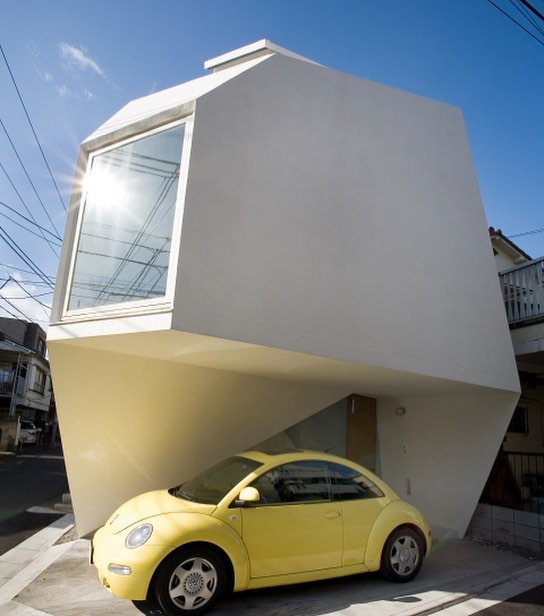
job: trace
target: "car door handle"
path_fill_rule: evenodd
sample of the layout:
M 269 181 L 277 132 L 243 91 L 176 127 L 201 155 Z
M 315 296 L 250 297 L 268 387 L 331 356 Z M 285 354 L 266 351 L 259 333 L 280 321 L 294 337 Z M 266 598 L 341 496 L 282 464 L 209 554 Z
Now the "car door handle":
M 338 517 L 340 516 L 340 512 L 338 511 L 328 511 L 330 512 L 326 513 L 325 517 L 329 519 L 333 519 Z

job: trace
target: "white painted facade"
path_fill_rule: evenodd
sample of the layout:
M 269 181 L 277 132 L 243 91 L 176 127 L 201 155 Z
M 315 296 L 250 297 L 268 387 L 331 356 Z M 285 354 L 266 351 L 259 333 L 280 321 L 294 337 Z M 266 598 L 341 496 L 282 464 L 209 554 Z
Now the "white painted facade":
M 456 108 L 326 68 L 263 41 L 207 64 L 215 73 L 130 103 L 83 143 L 63 247 L 48 341 L 59 417 L 73 502 L 80 533 L 95 529 L 118 504 L 136 492 L 179 482 L 207 463 L 275 436 L 353 393 L 376 399 L 380 473 L 401 495 L 422 508 L 437 534 L 464 534 L 519 395 L 519 383 L 484 214 L 461 112 Z M 108 146 L 177 121 L 185 121 L 183 150 L 166 288 L 163 297 L 75 310 L 69 304 L 85 192 L 83 180 L 90 155 Z

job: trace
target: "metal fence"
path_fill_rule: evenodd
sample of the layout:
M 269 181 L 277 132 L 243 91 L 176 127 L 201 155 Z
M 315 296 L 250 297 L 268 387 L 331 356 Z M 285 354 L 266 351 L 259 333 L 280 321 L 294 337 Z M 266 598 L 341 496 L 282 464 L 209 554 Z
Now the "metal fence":
M 514 478 L 520 491 L 520 506 L 519 508 L 536 513 L 544 513 L 544 454 L 540 454 L 519 452 L 505 452 Z

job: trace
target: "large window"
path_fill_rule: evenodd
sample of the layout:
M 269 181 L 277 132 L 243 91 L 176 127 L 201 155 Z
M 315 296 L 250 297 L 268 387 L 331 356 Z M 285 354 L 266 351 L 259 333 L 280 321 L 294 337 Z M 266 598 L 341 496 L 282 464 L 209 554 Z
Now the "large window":
M 171 248 L 174 216 L 180 170 L 184 128 L 182 124 L 92 155 L 87 173 L 82 216 L 68 302 L 68 311 L 164 297 L 166 293 L 168 267 Z

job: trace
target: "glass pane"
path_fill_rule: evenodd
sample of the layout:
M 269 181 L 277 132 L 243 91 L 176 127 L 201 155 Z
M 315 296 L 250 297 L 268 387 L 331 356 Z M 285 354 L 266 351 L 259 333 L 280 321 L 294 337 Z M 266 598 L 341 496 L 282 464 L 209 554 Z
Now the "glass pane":
M 257 479 L 252 485 L 258 490 L 261 496 L 260 504 L 294 503 L 301 502 L 330 500 L 329 482 L 326 467 L 321 461 L 303 461 L 287 464 L 273 469 Z
M 329 467 L 332 483 L 331 487 L 334 500 L 349 500 L 370 498 L 383 497 L 384 495 L 381 491 L 372 481 L 355 470 L 339 464 L 333 463 L 329 463 Z
M 175 206 L 179 176 L 184 129 L 182 125 L 126 144 L 97 155 L 93 159 L 87 180 L 88 186 L 68 308 L 73 310 L 165 296 Z
M 227 493 L 243 479 L 259 467 L 260 463 L 254 461 L 243 457 L 234 457 L 223 461 L 204 471 L 192 479 L 177 487 L 170 490 L 170 493 L 180 498 L 201 503 L 218 504 Z

